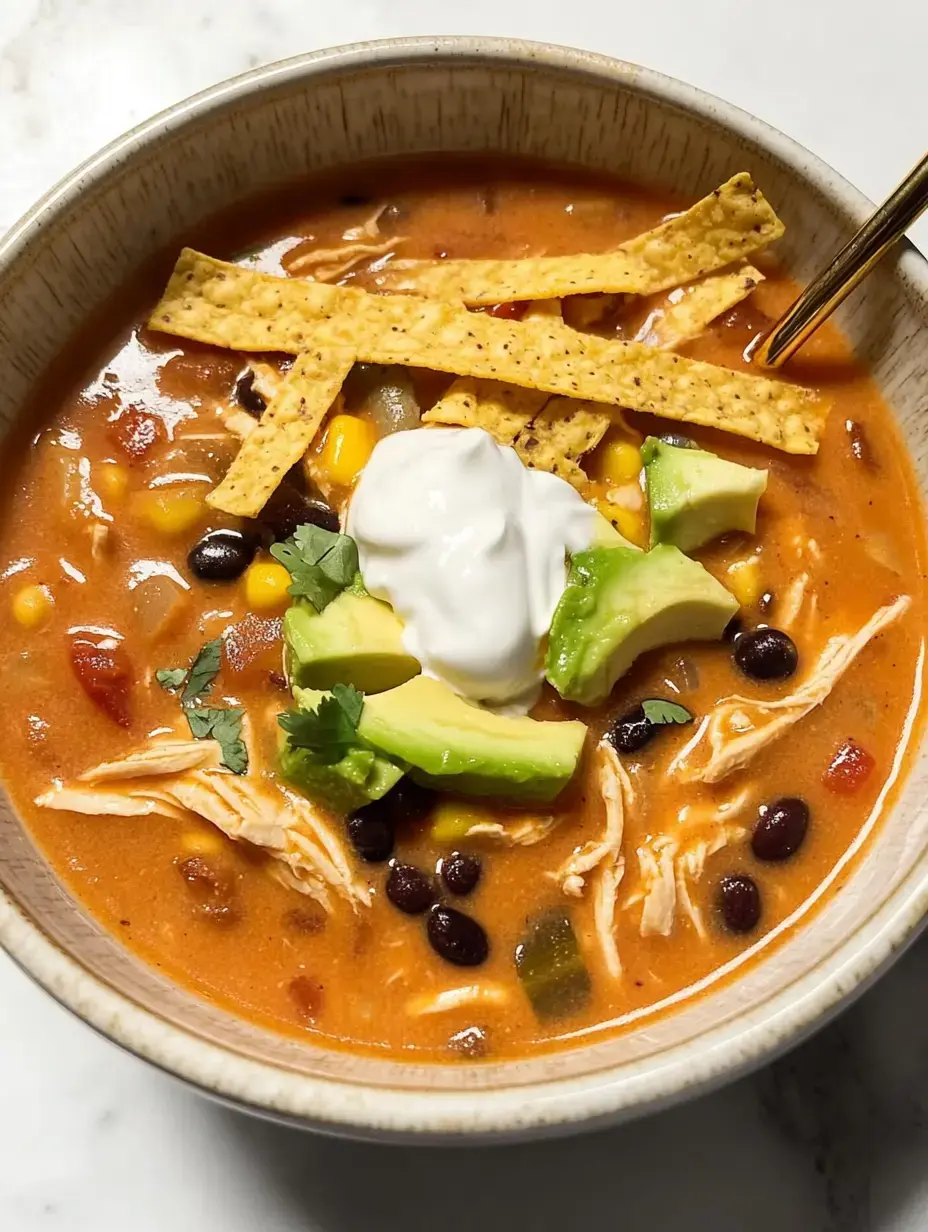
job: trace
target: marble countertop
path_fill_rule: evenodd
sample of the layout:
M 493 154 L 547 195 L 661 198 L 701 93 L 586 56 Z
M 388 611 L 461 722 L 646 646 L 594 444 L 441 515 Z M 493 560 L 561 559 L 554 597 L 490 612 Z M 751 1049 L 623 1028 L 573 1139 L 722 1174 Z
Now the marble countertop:
M 213 1106 L 117 1050 L 52 1003 L 0 954 L 0 1227 L 9 1232 L 164 1232 L 251 1232 L 396 1230 L 529 1228 L 536 1232 L 619 1225 L 627 1232 L 683 1227 L 701 1232 L 900 1232 L 928 1228 L 928 937 L 834 1025 L 775 1065 L 714 1095 L 631 1126 L 561 1143 L 444 1152 L 354 1145 L 283 1130 Z M 654 67 L 728 98 L 796 137 L 878 199 L 925 150 L 928 94 L 923 51 L 928 42 L 928 6 L 902 0 L 785 0 L 768 11 L 733 0 L 674 1 L 633 7 L 610 0 L 470 0 L 465 9 L 424 0 L 345 0 L 333 5 L 284 0 L 164 0 L 152 6 L 118 0 L 0 0 L 0 232 L 58 177 L 106 141 L 153 112 L 232 73 L 303 50 L 385 35 L 465 32 L 523 36 L 584 46 Z M 928 218 L 912 234 L 928 250 Z

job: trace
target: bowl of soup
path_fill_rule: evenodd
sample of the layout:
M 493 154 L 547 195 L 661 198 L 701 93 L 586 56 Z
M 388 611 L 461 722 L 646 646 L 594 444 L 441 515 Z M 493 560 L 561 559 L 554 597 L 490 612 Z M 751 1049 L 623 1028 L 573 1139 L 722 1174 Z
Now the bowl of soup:
M 823 1022 L 918 930 L 928 892 L 921 701 L 925 604 L 923 359 L 928 340 L 924 260 L 904 245 L 780 373 L 758 370 L 752 349 L 802 285 L 868 212 L 867 201 L 808 153 L 737 109 L 646 70 L 576 51 L 489 39 L 404 40 L 328 51 L 260 69 L 177 106 L 116 142 L 58 186 L 5 238 L 0 253 L 4 489 L 0 514 L 0 639 L 6 702 L 0 715 L 0 940 L 17 962 L 62 1003 L 118 1043 L 212 1096 L 292 1123 L 358 1136 L 460 1140 L 561 1132 L 643 1113 L 743 1072 Z

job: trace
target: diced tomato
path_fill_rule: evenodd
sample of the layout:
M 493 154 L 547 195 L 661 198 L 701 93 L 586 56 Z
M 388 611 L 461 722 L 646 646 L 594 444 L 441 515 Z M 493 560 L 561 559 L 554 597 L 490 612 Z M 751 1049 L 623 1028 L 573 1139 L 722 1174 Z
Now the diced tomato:
M 520 320 L 524 314 L 527 306 L 526 302 L 522 301 L 511 301 L 492 305 L 486 308 L 487 314 L 500 319 Z
M 194 900 L 196 912 L 212 922 L 223 925 L 234 924 L 240 919 L 242 914 L 235 880 L 230 871 L 200 856 L 192 856 L 175 863 L 179 872 L 189 889 Z
M 135 461 L 141 459 L 153 448 L 167 439 L 167 434 L 164 423 L 161 417 L 138 407 L 129 407 L 110 426 L 110 437 L 129 459 Z
M 301 975 L 291 980 L 288 986 L 288 990 L 297 1010 L 299 1017 L 305 1021 L 311 1023 L 315 1021 L 323 1008 L 324 1000 L 324 987 L 317 978 Z
M 873 771 L 875 767 L 875 761 L 871 754 L 852 739 L 848 739 L 838 748 L 822 778 L 824 786 L 836 794 L 849 795 L 856 793 Z
M 77 637 L 72 640 L 70 651 L 71 664 L 79 683 L 90 700 L 118 725 L 128 727 L 131 721 L 130 698 L 132 671 L 129 657 L 121 646 L 106 638 L 96 641 L 86 637 Z

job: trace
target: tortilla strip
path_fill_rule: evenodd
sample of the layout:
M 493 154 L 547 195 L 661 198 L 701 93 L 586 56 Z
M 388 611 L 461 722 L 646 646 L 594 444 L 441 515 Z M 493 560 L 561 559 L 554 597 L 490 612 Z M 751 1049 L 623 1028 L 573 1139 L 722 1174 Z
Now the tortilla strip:
M 264 412 L 256 428 L 247 436 L 222 482 L 206 499 L 210 506 L 236 516 L 254 517 L 259 513 L 288 470 L 300 460 L 314 438 L 326 414 L 337 397 L 343 382 L 355 361 L 356 355 L 349 347 L 317 347 L 300 354 Z
M 377 281 L 384 290 L 403 291 L 474 305 L 549 298 L 598 292 L 648 295 L 691 281 L 742 258 L 781 237 L 784 227 L 747 172 L 738 174 L 681 214 L 605 253 L 509 260 L 472 260 L 428 262 L 413 270 L 388 271 Z
M 422 422 L 465 427 L 480 427 L 489 432 L 501 445 L 511 445 L 519 433 L 542 407 L 549 397 L 546 393 L 505 384 L 497 381 L 462 377 L 455 381 L 443 398 L 422 416 Z
M 520 431 L 514 442 L 514 447 L 526 466 L 552 472 L 582 490 L 588 482 L 588 477 L 578 464 L 579 458 L 599 444 L 613 420 L 611 414 L 596 403 L 580 402 L 568 398 L 556 397 L 550 399 L 538 415 Z
M 355 288 L 277 278 L 183 250 L 164 295 L 149 319 L 150 328 L 212 344 L 245 351 L 278 350 L 298 354 L 312 345 L 315 355 L 323 348 L 348 348 L 360 361 L 422 367 L 464 376 L 489 377 L 526 388 L 653 413 L 664 417 L 722 429 L 792 453 L 816 453 L 828 406 L 812 391 L 764 377 L 750 376 L 647 347 L 581 334 L 555 322 L 502 320 L 446 303 L 403 296 L 375 296 Z M 258 453 L 256 432 L 247 444 L 250 457 Z
M 710 277 L 690 288 L 678 288 L 670 294 L 668 307 L 652 313 L 635 340 L 664 349 L 670 349 L 700 335 L 713 320 L 746 298 L 764 278 L 762 272 L 747 264 L 736 272 Z

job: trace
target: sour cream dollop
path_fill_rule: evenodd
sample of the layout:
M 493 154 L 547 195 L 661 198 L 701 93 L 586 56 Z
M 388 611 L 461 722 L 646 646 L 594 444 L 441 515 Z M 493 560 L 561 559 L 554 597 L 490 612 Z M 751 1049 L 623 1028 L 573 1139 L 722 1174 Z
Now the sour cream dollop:
M 435 428 L 402 431 L 379 441 L 352 495 L 346 530 L 357 542 L 362 576 L 369 593 L 390 603 L 404 624 L 404 648 L 421 662 L 423 670 L 472 700 L 524 710 L 533 703 L 543 674 L 542 642 L 566 582 L 566 555 L 591 546 L 597 514 L 567 482 L 551 474 L 526 468 L 512 449 L 498 445 L 484 429 Z

